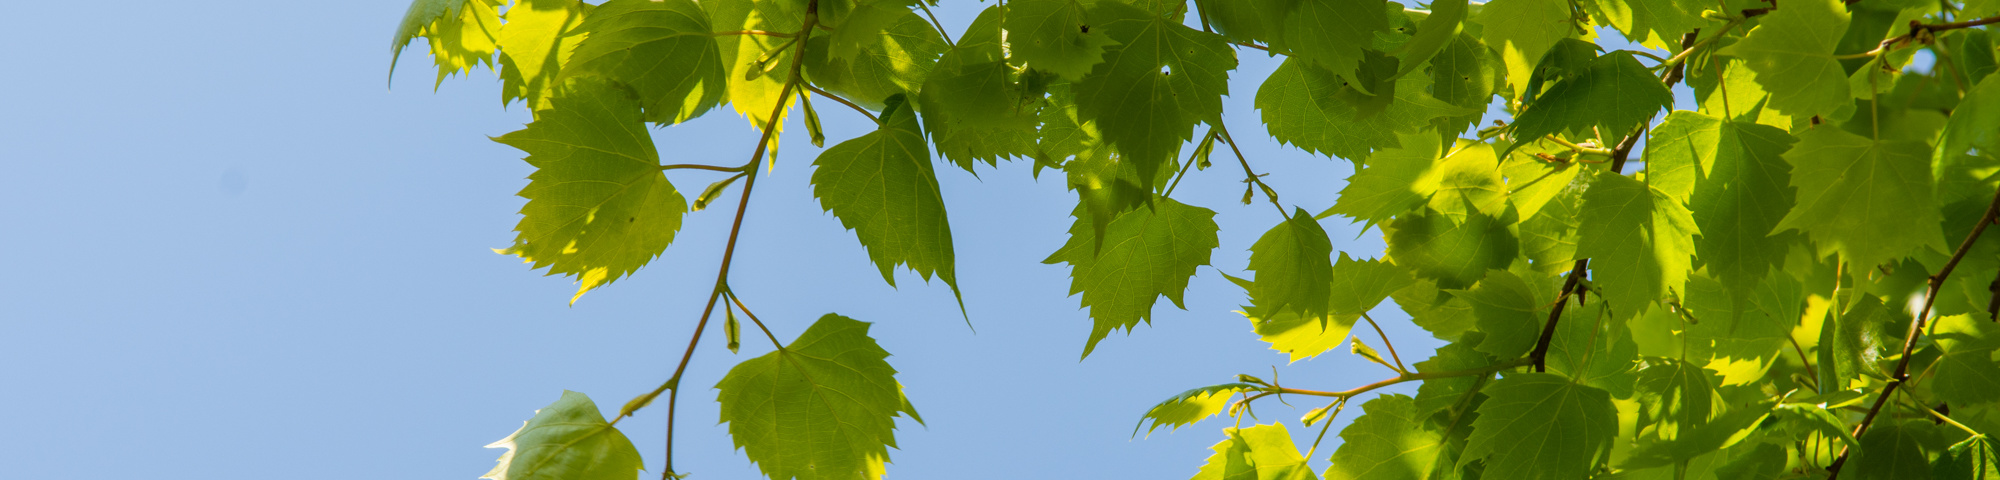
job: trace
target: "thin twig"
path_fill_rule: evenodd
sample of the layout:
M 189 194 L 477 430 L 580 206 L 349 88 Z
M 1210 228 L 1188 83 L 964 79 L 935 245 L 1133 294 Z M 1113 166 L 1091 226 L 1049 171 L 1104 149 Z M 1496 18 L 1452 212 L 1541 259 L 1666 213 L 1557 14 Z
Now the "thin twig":
M 1215 131 L 1219 134 L 1219 138 L 1228 144 L 1242 167 L 1247 177 L 1245 182 L 1253 184 L 1259 187 L 1273 206 L 1278 209 L 1279 213 L 1286 218 L 1290 218 L 1289 214 L 1278 201 L 1275 190 L 1261 180 L 1261 176 L 1255 173 L 1249 165 L 1246 158 L 1241 152 L 1237 144 L 1224 126 L 1218 122 L 1214 127 Z
M 947 45 L 951 47 L 955 47 L 955 43 L 946 30 L 925 4 L 925 2 L 920 0 L 916 3 L 937 30 Z
M 742 167 L 727 167 L 699 164 L 672 164 L 659 166 L 660 170 L 687 169 L 708 170 L 722 172 L 741 172 L 746 170 Z
M 1528 362 L 1534 366 L 1536 372 L 1545 372 L 1545 357 L 1550 347 L 1560 318 L 1569 298 L 1576 290 L 1580 280 L 1588 268 L 1588 259 L 1578 259 L 1567 277 L 1541 333 L 1537 340 L 1536 347 L 1531 351 Z
M 677 407 L 678 381 L 682 378 L 717 302 L 726 287 L 731 263 L 747 207 L 757 176 L 751 173 L 745 180 L 745 186 L 730 231 L 714 287 L 681 360 L 667 383 L 670 385 L 666 431 L 665 454 L 666 467 L 662 473 L 662 480 L 675 478 L 673 466 L 673 438 Z M 781 101 L 775 105 L 752 155 L 743 168 L 747 172 L 754 172 L 757 164 L 763 157 L 787 105 L 782 99 L 788 98 L 801 82 L 801 69 L 805 42 L 795 42 L 797 46 L 793 53 L 793 60 L 786 84 L 778 97 Z M 804 22 L 797 36 L 807 38 L 817 21 L 818 0 L 809 0 Z
M 881 124 L 881 120 L 866 109 L 861 107 L 855 103 L 814 86 L 808 83 L 801 82 L 800 85 L 807 90 L 814 93 L 827 98 L 832 99 L 847 106 L 860 113 L 879 125 Z
M 1404 365 L 1399 356 L 1393 344 L 1376 322 L 1366 312 L 1362 312 L 1361 317 L 1368 322 L 1378 334 L 1387 349 L 1395 362 L 1399 372 L 1407 373 L 1408 369 Z
M 777 349 L 782 350 L 786 347 L 773 335 L 770 329 L 755 316 L 732 290 L 725 286 L 726 295 L 732 303 L 758 326 L 767 336 Z
M 761 30 L 738 30 L 736 31 L 725 31 L 711 32 L 709 36 L 728 36 L 749 35 L 766 36 L 784 38 L 794 38 L 796 35 L 786 33 L 765 31 Z
M 1910 328 L 1902 347 L 1899 360 L 1888 382 L 1853 433 L 1857 438 L 1864 434 L 1889 398 L 1908 378 L 1908 365 L 1915 344 L 1945 280 L 1969 251 L 1988 225 L 2000 218 L 2000 191 L 1996 191 L 1995 197 L 1981 218 L 1944 266 L 1935 274 L 1929 277 L 1925 300 Z M 1850 446 L 1844 446 L 1837 458 L 1827 468 L 1830 473 L 1828 480 L 1835 480 L 1850 451 Z
M 1339 398 L 1350 398 L 1377 389 L 1405 382 L 1488 374 L 1530 364 L 1526 359 L 1517 359 L 1485 367 L 1453 371 L 1408 373 L 1344 391 L 1333 392 L 1297 389 L 1275 386 L 1245 401 L 1253 400 L 1262 396 L 1281 393 L 1288 394 Z

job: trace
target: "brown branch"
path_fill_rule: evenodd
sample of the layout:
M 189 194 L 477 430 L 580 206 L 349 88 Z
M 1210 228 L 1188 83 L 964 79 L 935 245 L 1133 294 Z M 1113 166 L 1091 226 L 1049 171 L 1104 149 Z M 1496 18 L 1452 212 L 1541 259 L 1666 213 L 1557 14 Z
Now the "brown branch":
M 665 468 L 661 475 L 663 480 L 676 478 L 673 467 L 673 440 L 677 406 L 678 384 L 689 363 L 717 301 L 727 287 L 728 275 L 744 218 L 757 175 L 754 174 L 756 165 L 764 156 L 788 102 L 784 102 L 802 82 L 801 69 L 805 42 L 795 42 L 797 46 L 794 51 L 792 64 L 786 84 L 782 90 L 751 157 L 743 168 L 750 173 L 745 180 L 745 186 L 730 231 L 714 287 L 681 360 L 667 383 L 670 387 L 665 442 Z M 807 38 L 817 22 L 818 0 L 809 0 L 803 26 L 797 34 L 799 38 Z
M 1927 290 L 1924 303 L 1910 327 L 1900 353 L 1900 358 L 1886 385 L 1853 433 L 1854 437 L 1858 438 L 1865 433 L 1891 395 L 1908 379 L 1908 364 L 1916 341 L 1925 323 L 1944 282 L 1967 253 L 1989 224 L 2000 218 L 2000 191 L 1996 191 L 1994 198 L 1978 222 L 1945 265 L 1927 279 Z M 1830 473 L 1828 480 L 1835 480 L 1853 445 L 1844 446 L 1837 457 L 1827 468 Z
M 872 113 L 853 102 L 811 85 L 802 81 L 801 86 L 807 90 L 826 98 L 832 99 L 849 107 L 865 116 L 879 125 L 882 121 Z
M 685 169 L 691 169 L 706 170 L 722 172 L 741 172 L 747 170 L 743 167 L 727 167 L 699 164 L 672 164 L 659 166 L 660 170 Z
M 1408 369 L 1401 360 L 1393 344 L 1376 322 L 1364 311 L 1360 316 L 1369 323 L 1378 334 L 1384 344 L 1385 347 L 1391 354 L 1399 372 L 1407 373 Z
M 738 30 L 736 31 L 724 31 L 712 32 L 709 36 L 728 36 L 749 35 L 766 36 L 784 38 L 794 38 L 795 34 L 776 32 L 772 32 L 760 30 Z
M 1535 372 L 1545 372 L 1545 357 L 1550 348 L 1559 320 L 1570 296 L 1575 292 L 1581 278 L 1587 270 L 1588 259 L 1578 259 L 1568 275 L 1534 348 L 1527 360 L 1535 367 Z
M 1263 396 L 1277 394 L 1289 394 L 1341 398 L 1350 398 L 1377 389 L 1405 382 L 1488 374 L 1527 365 L 1527 359 L 1518 359 L 1484 367 L 1456 371 L 1407 373 L 1344 391 L 1332 392 L 1288 388 L 1276 386 L 1257 395 L 1242 401 L 1247 402 Z

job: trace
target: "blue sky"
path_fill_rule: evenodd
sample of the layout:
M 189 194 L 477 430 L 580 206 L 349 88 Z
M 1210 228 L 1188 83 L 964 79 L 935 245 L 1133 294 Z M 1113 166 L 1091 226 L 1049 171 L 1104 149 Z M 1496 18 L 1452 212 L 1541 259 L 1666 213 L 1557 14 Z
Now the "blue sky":
M 448 80 L 434 93 L 423 45 L 409 49 L 392 89 L 385 89 L 389 37 L 407 2 L 384 0 L 334 4 L 291 2 L 109 2 L 83 12 L 63 3 L 21 2 L 0 18 L 2 90 L 13 93 L 0 118 L 0 248 L 14 252 L 0 281 L 0 411 L 11 412 L 0 455 L 10 478 L 475 478 L 502 452 L 485 448 L 569 388 L 611 409 L 663 381 L 679 357 L 713 278 L 734 202 L 690 215 L 674 246 L 645 270 L 567 305 L 574 285 L 488 250 L 509 245 L 528 168 L 520 152 L 488 140 L 528 121 L 522 106 L 501 109 L 498 78 L 486 70 Z M 1222 245 L 1191 283 L 1184 312 L 1161 300 L 1151 325 L 1110 336 L 1085 362 L 1077 360 L 1091 323 L 1068 292 L 1068 267 L 1039 262 L 1063 243 L 1075 200 L 1056 173 L 1035 181 L 1025 160 L 970 174 L 944 165 L 938 169 L 956 240 L 959 277 L 977 334 L 967 329 L 948 288 L 899 272 L 897 289 L 885 284 L 853 236 L 819 208 L 807 183 L 816 150 L 802 134 L 784 137 L 778 166 L 758 182 L 731 283 L 784 340 L 829 311 L 869 322 L 928 426 L 903 421 L 889 478 L 1183 478 L 1196 472 L 1228 419 L 1132 438 L 1133 424 L 1148 406 L 1180 391 L 1249 373 L 1302 388 L 1343 389 L 1391 376 L 1387 370 L 1340 351 L 1295 364 L 1261 344 L 1235 309 L 1245 295 L 1217 273 L 1243 274 L 1249 244 L 1280 219 L 1270 205 L 1240 205 L 1242 172 L 1228 160 L 1189 175 L 1175 197 L 1217 211 Z M 1263 131 L 1251 98 L 1276 61 L 1245 49 L 1232 82 L 1225 121 L 1286 203 L 1316 212 L 1332 204 L 1352 166 L 1273 143 Z M 771 348 L 753 340 L 733 356 L 712 328 L 686 378 L 675 464 L 698 478 L 755 478 L 756 468 L 732 448 L 709 389 L 730 366 Z M 738 164 L 750 155 L 756 132 L 726 108 L 689 124 L 652 131 L 670 163 Z M 1389 303 L 1375 313 L 1408 362 L 1422 360 L 1438 344 Z M 665 412 L 656 407 L 620 424 L 658 474 Z M 1338 248 L 1359 259 L 1380 256 L 1380 234 L 1331 218 L 1323 223 Z M 1318 431 L 1297 426 L 1298 416 L 1322 403 L 1293 398 L 1298 409 L 1260 401 L 1262 420 L 1288 422 L 1303 449 Z M 821 106 L 831 144 L 861 134 L 865 120 L 830 103 Z M 681 170 L 670 177 L 684 191 L 700 191 L 716 174 Z M 976 9 L 955 1 L 939 12 L 947 25 L 962 29 Z M 1321 469 L 1338 439 L 1330 434 L 1314 462 Z

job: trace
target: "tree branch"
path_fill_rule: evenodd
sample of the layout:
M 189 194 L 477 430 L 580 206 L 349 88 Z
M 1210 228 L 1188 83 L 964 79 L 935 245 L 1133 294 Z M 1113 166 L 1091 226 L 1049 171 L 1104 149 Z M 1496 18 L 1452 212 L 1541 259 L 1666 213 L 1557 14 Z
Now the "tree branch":
M 879 125 L 882 121 L 872 113 L 855 103 L 809 84 L 801 82 L 801 86 L 807 90 L 826 98 L 832 99 L 847 106 L 860 113 Z
M 1585 274 L 1588 264 L 1588 259 L 1578 259 L 1567 277 L 1555 303 L 1534 348 L 1527 359 L 1535 368 L 1535 372 L 1545 372 L 1545 357 L 1550 347 L 1561 315 L 1568 302 L 1569 297 L 1575 292 L 1581 278 Z
M 1348 398 L 1381 388 L 1405 382 L 1488 374 L 1530 364 L 1527 359 L 1517 359 L 1485 367 L 1455 371 L 1407 373 L 1344 391 L 1332 392 L 1287 388 L 1273 385 L 1270 389 L 1243 401 L 1247 402 L 1266 395 L 1279 394 L 1290 394 L 1325 397 Z
M 2000 191 L 1996 191 L 1995 197 L 1980 219 L 1944 266 L 1928 278 L 1925 300 L 1906 336 L 1898 362 L 1888 382 L 1853 433 L 1854 437 L 1859 438 L 1869 427 L 1891 395 L 1908 379 L 1908 364 L 1916 341 L 1925 323 L 1944 282 L 1990 223 L 2000 218 Z M 1827 468 L 1830 473 L 1828 480 L 1836 480 L 1841 467 L 1848 457 L 1852 445 L 1844 446 L 1837 457 Z
M 669 387 L 668 415 L 666 428 L 665 461 L 666 467 L 662 473 L 662 480 L 676 478 L 673 467 L 673 438 L 677 407 L 678 385 L 689 363 L 717 301 L 727 287 L 728 274 L 756 178 L 755 167 L 764 156 L 788 102 L 785 101 L 802 82 L 801 69 L 805 42 L 796 42 L 793 59 L 786 85 L 782 90 L 751 157 L 742 169 L 749 174 L 733 221 L 712 292 L 681 360 L 667 383 Z M 806 39 L 817 22 L 818 0 L 809 0 L 804 22 L 797 36 Z
M 1392 358 L 1395 362 L 1398 370 L 1402 372 L 1409 372 L 1408 368 L 1404 366 L 1393 344 L 1376 322 L 1364 311 L 1360 316 L 1369 323 L 1378 334 L 1384 344 L 1385 348 L 1391 353 Z

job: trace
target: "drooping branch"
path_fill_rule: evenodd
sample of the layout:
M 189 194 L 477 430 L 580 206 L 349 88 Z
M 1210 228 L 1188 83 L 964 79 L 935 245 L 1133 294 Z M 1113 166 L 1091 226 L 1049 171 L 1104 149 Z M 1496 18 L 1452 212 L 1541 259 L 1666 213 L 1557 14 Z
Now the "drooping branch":
M 806 41 L 794 42 L 793 60 L 786 82 L 777 98 L 779 98 L 764 126 L 763 131 L 748 162 L 742 168 L 748 173 L 739 205 L 733 220 L 718 271 L 714 287 L 687 347 L 673 374 L 665 385 L 669 397 L 665 441 L 665 468 L 662 473 L 662 480 L 676 478 L 673 466 L 673 440 L 677 406 L 678 382 L 683 376 L 716 304 L 727 287 L 728 275 L 746 211 L 757 176 L 754 172 L 757 164 L 764 156 L 787 104 L 786 100 L 802 83 L 801 69 Z M 807 38 L 817 23 L 818 0 L 810 0 L 806 10 L 804 24 L 796 35 L 799 39 Z
M 1962 243 L 1939 271 L 1928 278 L 1925 299 L 1908 331 L 1900 352 L 1900 358 L 1888 381 L 1859 424 L 1855 428 L 1852 434 L 1857 439 L 1866 432 L 1892 394 L 1909 379 L 1908 364 L 1917 339 L 1929 315 L 1943 284 L 1987 227 L 2000 218 L 2000 191 L 1996 191 L 1994 199 Z M 1853 446 L 1848 445 L 1843 447 L 1837 458 L 1827 468 L 1830 473 L 1829 480 L 1836 480 Z

